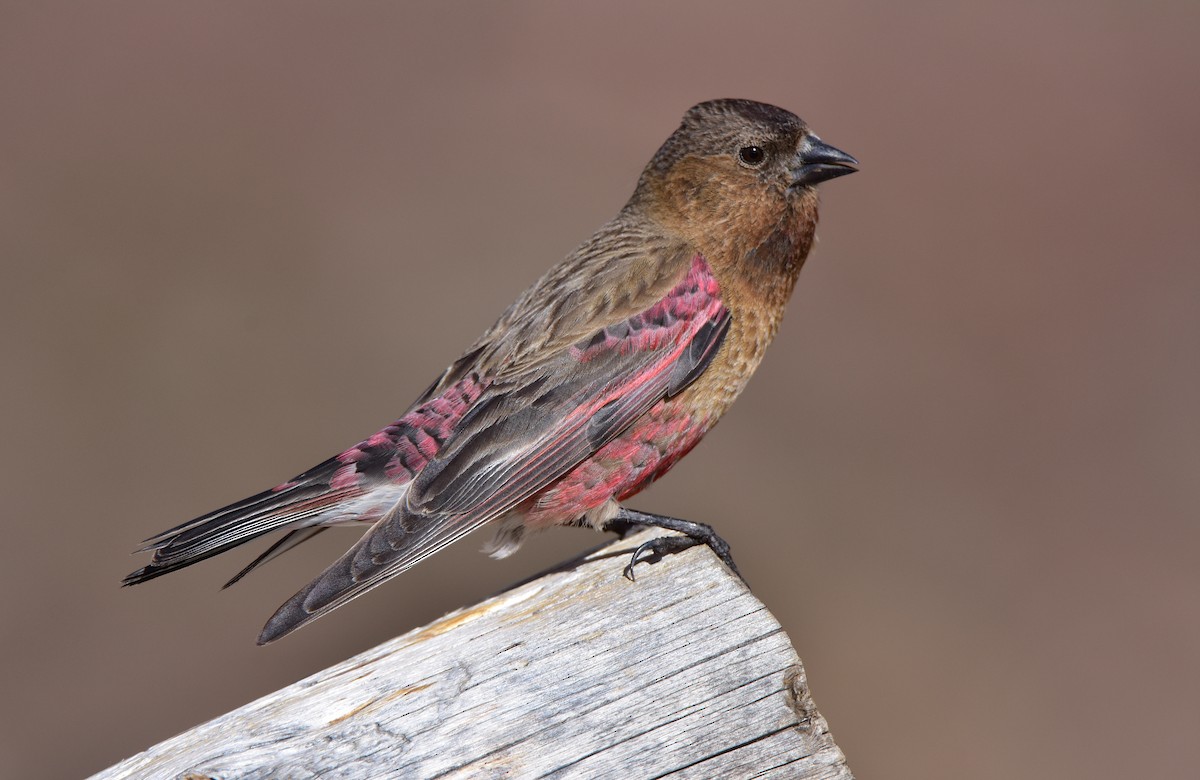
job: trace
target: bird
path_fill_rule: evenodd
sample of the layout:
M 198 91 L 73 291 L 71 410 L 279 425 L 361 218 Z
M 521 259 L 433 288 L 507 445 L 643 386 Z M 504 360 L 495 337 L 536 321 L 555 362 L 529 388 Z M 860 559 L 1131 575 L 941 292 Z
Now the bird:
M 662 476 L 701 441 L 743 390 L 772 341 L 814 240 L 818 216 L 817 184 L 858 171 L 857 159 L 821 140 L 799 116 L 775 106 L 745 99 L 717 99 L 694 105 L 644 168 L 629 199 L 612 220 L 542 276 L 394 422 L 330 459 L 270 489 L 155 535 L 136 552 L 154 552 L 150 563 L 127 576 L 122 585 L 136 585 L 216 555 L 273 531 L 284 534 L 225 584 L 230 586 L 255 568 L 335 525 L 362 524 L 368 529 L 348 551 L 279 608 L 262 629 L 257 644 L 272 642 L 389 580 L 486 523 L 497 530 L 485 549 L 497 558 L 513 553 L 527 534 L 554 526 L 582 526 L 624 534 L 642 525 L 673 531 L 640 545 L 623 571 L 632 581 L 635 566 L 703 543 L 737 574 L 728 544 L 707 524 L 628 509 L 622 503 Z

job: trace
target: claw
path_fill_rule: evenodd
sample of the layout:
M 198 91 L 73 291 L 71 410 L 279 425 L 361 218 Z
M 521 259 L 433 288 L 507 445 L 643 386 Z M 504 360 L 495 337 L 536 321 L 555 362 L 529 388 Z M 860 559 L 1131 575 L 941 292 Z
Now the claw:
M 634 552 L 629 562 L 623 571 L 624 576 L 632 582 L 636 581 L 634 573 L 635 566 L 640 562 L 643 554 L 649 550 L 652 554 L 646 558 L 647 561 L 653 561 L 661 558 L 661 553 L 657 548 L 659 539 L 655 538 L 640 545 Z
M 745 579 L 738 569 L 732 558 L 729 546 L 710 526 L 700 523 L 622 509 L 620 515 L 608 524 L 606 531 L 626 532 L 637 526 L 651 526 L 676 531 L 685 535 L 658 537 L 645 542 L 636 549 L 622 574 L 632 582 L 636 581 L 634 570 L 639 561 L 654 562 L 666 556 L 700 544 L 707 545 L 725 565 L 745 583 Z M 651 553 L 644 558 L 646 552 Z

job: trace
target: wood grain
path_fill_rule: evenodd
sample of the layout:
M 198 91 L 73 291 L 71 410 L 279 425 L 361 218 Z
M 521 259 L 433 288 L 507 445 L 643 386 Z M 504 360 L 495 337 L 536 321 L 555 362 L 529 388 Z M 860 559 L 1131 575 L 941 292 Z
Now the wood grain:
M 785 633 L 759 600 L 705 548 L 696 548 L 639 568 L 636 583 L 620 576 L 633 547 L 658 533 L 648 531 L 611 544 L 472 607 L 451 614 L 166 741 L 94 776 L 98 778 L 170 778 L 235 780 L 337 778 L 852 778 L 809 694 L 804 670 Z

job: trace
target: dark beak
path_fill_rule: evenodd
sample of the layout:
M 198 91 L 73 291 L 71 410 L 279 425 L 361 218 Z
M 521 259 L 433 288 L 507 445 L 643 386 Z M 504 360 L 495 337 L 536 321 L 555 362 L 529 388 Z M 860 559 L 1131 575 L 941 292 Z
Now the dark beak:
M 797 156 L 797 165 L 793 170 L 793 179 L 792 186 L 812 186 L 825 181 L 852 173 L 857 171 L 858 161 L 850 155 L 823 142 L 816 135 L 808 135 Z

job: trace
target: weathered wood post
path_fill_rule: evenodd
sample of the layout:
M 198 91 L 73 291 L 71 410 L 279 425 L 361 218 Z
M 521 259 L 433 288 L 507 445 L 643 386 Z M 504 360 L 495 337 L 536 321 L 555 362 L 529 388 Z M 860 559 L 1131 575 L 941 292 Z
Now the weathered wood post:
M 161 778 L 231 780 L 334 778 L 620 778 L 852 778 L 842 754 L 809 695 L 804 668 L 782 629 L 761 602 L 705 548 L 696 548 L 641 568 L 635 584 L 619 575 L 635 545 L 661 532 L 649 531 L 612 544 L 470 608 L 463 609 L 161 743 L 98 774 L 95 778 Z

